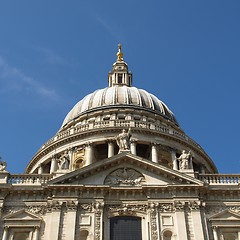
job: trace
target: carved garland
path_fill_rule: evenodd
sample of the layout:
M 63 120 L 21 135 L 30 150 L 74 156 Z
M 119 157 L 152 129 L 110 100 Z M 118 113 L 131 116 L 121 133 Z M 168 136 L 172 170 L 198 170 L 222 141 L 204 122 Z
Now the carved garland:
M 142 181 L 144 180 L 144 176 L 142 174 L 135 170 L 131 168 L 120 168 L 110 173 L 105 179 L 104 184 L 108 185 L 112 185 L 129 186 L 141 186 Z

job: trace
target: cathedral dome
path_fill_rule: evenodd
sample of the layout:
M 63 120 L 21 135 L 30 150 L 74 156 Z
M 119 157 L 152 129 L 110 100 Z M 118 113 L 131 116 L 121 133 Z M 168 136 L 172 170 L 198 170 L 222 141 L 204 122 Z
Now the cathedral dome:
M 67 115 L 64 120 L 62 126 L 63 127 L 70 122 L 81 115 L 94 110 L 108 108 L 118 108 L 116 107 L 126 108 L 137 109 L 135 110 L 143 109 L 154 112 L 161 115 L 167 119 L 178 125 L 177 121 L 170 109 L 160 100 L 155 96 L 142 89 L 139 89 L 135 87 L 131 87 L 126 85 L 113 85 L 113 86 L 102 89 L 97 90 L 94 92 L 86 96 L 75 105 L 72 109 Z
M 58 132 L 40 148 L 28 165 L 26 169 L 26 173 L 56 173 L 63 171 L 72 171 L 112 157 L 122 152 L 122 146 L 120 146 L 119 136 L 126 134 L 131 137 L 131 142 L 125 145 L 127 150 L 132 154 L 172 169 L 177 170 L 182 167 L 179 159 L 184 149 L 186 157 L 191 155 L 191 168 L 198 172 L 205 172 L 212 173 L 217 172 L 215 165 L 199 144 L 186 135 L 179 125 L 172 111 L 160 100 L 155 96 L 145 90 L 132 86 L 132 74 L 128 69 L 128 65 L 123 59 L 123 53 L 119 44 L 116 62 L 112 65 L 112 69 L 108 74 L 108 87 L 96 90 L 83 98 L 72 108 L 65 118 Z

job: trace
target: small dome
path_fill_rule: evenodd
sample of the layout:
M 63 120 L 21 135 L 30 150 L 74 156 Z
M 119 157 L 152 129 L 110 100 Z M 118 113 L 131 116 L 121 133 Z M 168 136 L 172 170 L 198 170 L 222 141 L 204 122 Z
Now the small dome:
M 72 110 L 68 113 L 63 122 L 62 127 L 73 120 L 81 115 L 90 111 L 105 108 L 115 108 L 120 107 L 129 108 L 142 109 L 155 112 L 161 115 L 167 119 L 178 125 L 177 121 L 173 114 L 165 104 L 155 96 L 151 94 L 144 90 L 133 87 L 122 85 L 116 85 L 102 89 L 97 90 L 94 92 L 86 96 L 75 105 Z

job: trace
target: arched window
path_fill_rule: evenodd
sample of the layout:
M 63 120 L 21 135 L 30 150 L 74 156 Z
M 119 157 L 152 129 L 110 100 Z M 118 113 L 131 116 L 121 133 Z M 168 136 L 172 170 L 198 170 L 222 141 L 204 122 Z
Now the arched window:
M 80 158 L 80 159 L 75 160 L 74 164 L 73 165 L 74 170 L 78 169 L 82 167 L 83 167 L 84 163 L 84 160 Z
M 110 219 L 110 240 L 142 240 L 141 217 L 125 216 L 118 216 Z
M 87 240 L 89 235 L 89 232 L 86 230 L 81 230 L 80 233 L 79 239 L 82 240 Z
M 164 232 L 163 235 L 163 240 L 171 240 L 172 238 L 172 232 L 169 230 L 168 230 Z

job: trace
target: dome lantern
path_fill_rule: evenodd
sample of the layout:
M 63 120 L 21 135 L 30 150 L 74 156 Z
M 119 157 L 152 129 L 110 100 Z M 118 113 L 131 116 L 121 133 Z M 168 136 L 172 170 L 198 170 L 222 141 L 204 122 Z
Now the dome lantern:
M 112 70 L 108 75 L 109 87 L 111 87 L 117 85 L 122 86 L 124 85 L 130 87 L 132 86 L 132 73 L 128 71 L 128 67 L 126 62 L 124 62 L 123 57 L 122 49 L 122 45 L 120 44 L 118 44 L 118 51 L 116 55 L 117 55 L 117 59 L 115 63 L 113 65 Z

